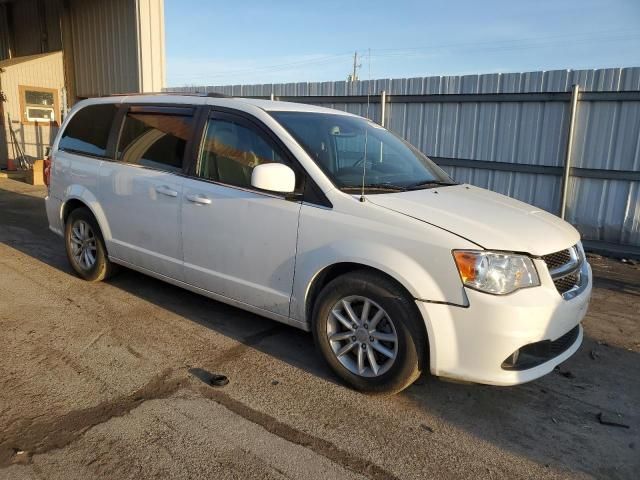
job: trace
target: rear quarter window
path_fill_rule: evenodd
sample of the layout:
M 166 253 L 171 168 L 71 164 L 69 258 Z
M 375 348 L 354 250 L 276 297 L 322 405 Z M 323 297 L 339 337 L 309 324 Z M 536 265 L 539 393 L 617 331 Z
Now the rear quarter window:
M 106 156 L 106 152 L 109 135 L 114 117 L 117 111 L 117 104 L 97 104 L 85 107 L 78 111 L 70 120 L 61 137 L 58 148 L 62 150 L 102 157 Z

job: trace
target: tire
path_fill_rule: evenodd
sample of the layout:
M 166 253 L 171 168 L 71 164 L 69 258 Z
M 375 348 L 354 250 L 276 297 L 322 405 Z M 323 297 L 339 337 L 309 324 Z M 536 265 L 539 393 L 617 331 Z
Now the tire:
M 361 270 L 343 275 L 333 280 L 322 289 L 314 305 L 312 320 L 312 330 L 317 348 L 333 371 L 350 386 L 360 391 L 378 394 L 394 394 L 410 386 L 420 375 L 426 363 L 427 340 L 421 318 L 412 298 L 408 297 L 402 288 L 389 278 L 371 271 Z M 349 320 L 355 317 L 359 321 L 358 328 L 354 329 L 355 323 Z M 350 305 L 352 317 L 344 302 Z M 368 300 L 370 306 L 364 307 Z
M 70 213 L 65 224 L 65 244 L 68 261 L 75 272 L 82 278 L 91 282 L 98 282 L 109 278 L 115 272 L 115 265 L 109 261 L 103 237 L 97 222 L 91 212 L 86 208 L 77 208 Z M 83 249 L 89 252 L 89 257 L 84 257 L 82 253 L 77 253 Z

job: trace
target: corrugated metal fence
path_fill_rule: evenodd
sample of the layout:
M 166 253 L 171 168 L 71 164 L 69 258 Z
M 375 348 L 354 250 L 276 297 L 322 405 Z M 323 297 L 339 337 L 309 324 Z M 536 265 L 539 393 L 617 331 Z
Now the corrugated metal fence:
M 384 125 L 407 139 L 449 172 L 457 181 L 470 183 L 505 194 L 555 213 L 560 213 L 564 168 L 568 143 L 572 85 L 578 85 L 579 91 L 566 200 L 566 218 L 579 229 L 585 238 L 606 247 L 640 252 L 640 67 L 636 68 L 493 74 L 362 81 L 168 88 L 169 91 L 216 92 L 239 97 L 274 98 L 326 106 L 365 116 L 367 109 L 367 93 L 370 93 L 369 118 L 380 123 L 384 111 Z

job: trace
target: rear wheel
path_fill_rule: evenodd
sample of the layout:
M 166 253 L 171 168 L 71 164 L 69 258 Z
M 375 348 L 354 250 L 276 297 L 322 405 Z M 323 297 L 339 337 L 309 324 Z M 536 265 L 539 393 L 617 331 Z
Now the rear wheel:
M 97 282 L 108 278 L 114 272 L 114 265 L 109 261 L 103 238 L 99 227 L 95 219 L 89 210 L 85 208 L 77 208 L 70 213 L 65 225 L 65 244 L 69 263 L 77 274 L 85 280 Z
M 419 322 L 419 314 L 412 301 L 396 283 L 382 275 L 367 271 L 357 271 L 339 277 L 331 282 L 322 290 L 315 304 L 313 319 L 313 332 L 317 347 L 335 373 L 353 387 L 362 391 L 376 393 L 396 393 L 409 386 L 420 376 L 425 357 L 426 339 Z

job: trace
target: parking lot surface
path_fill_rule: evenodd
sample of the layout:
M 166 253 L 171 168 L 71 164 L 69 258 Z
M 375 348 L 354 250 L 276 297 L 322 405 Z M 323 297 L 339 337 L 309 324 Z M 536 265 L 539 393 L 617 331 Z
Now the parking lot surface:
M 45 189 L 0 178 L 0 479 L 173 478 L 305 478 L 417 479 L 422 478 L 638 478 L 640 466 L 640 266 L 592 256 L 596 287 L 585 323 L 585 340 L 580 350 L 552 374 L 528 384 L 506 388 L 443 382 L 427 375 L 403 393 L 390 397 L 364 396 L 341 385 L 314 351 L 311 335 L 188 292 L 126 269 L 106 283 L 90 284 L 75 277 L 67 263 L 62 240 L 48 230 L 43 201 Z M 230 384 L 215 388 L 204 382 L 212 372 L 229 376 Z

